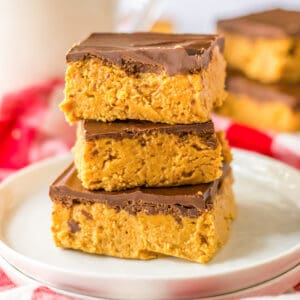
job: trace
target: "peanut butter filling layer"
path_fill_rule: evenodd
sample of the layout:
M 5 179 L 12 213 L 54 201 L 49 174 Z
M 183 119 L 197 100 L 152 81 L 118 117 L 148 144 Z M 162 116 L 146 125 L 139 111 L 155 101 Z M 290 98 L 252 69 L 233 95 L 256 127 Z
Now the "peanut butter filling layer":
M 85 188 L 93 190 L 102 189 L 109 191 L 121 190 L 140 186 L 151 187 L 174 186 L 210 182 L 222 176 L 222 162 L 231 160 L 230 151 L 222 133 L 215 133 L 211 122 L 204 124 L 182 125 L 157 125 L 138 123 L 114 123 L 110 124 L 100 123 L 93 123 L 89 121 L 80 123 L 77 134 L 77 140 L 73 149 L 74 159 L 78 172 L 78 176 Z M 89 125 L 95 125 L 95 131 L 89 131 Z M 110 128 L 116 128 L 117 132 L 109 132 Z M 130 137 L 129 130 L 133 130 Z M 143 130 L 142 125 L 146 126 Z

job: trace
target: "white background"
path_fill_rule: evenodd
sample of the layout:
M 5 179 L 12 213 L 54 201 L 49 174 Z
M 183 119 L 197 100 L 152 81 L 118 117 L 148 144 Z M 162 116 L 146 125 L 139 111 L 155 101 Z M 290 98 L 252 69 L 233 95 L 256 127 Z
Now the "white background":
M 175 24 L 176 31 L 181 32 L 208 33 L 214 31 L 216 20 L 226 17 L 230 17 L 270 8 L 284 8 L 300 10 L 300 0 L 283 0 L 279 1 L 273 0 L 169 0 L 166 8 L 163 14 L 162 18 L 172 20 Z

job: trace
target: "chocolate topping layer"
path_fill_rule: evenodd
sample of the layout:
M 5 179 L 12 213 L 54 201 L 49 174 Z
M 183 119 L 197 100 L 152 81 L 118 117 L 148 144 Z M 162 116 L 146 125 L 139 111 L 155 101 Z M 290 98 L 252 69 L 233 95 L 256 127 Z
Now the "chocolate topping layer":
M 235 18 L 230 19 L 226 19 L 218 21 L 218 30 L 225 32 L 230 32 L 245 35 L 256 37 L 278 38 L 293 37 L 300 38 L 300 11 L 291 11 L 279 9 L 272 10 L 261 12 Z
M 206 68 L 210 62 L 212 49 L 218 46 L 222 52 L 224 44 L 224 39 L 216 35 L 175 34 L 149 33 L 133 33 L 129 34 L 107 33 L 93 33 L 88 38 L 72 48 L 67 54 L 66 58 L 68 62 L 81 60 L 93 57 L 99 58 L 105 62 L 117 65 L 130 74 L 141 73 L 158 73 L 165 72 L 170 75 L 181 74 L 194 73 Z
M 230 168 L 228 164 L 224 165 L 222 178 L 218 179 L 211 183 L 196 185 L 165 188 L 136 188 L 118 192 L 106 192 L 102 190 L 94 191 L 90 191 L 83 188 L 80 181 L 77 177 L 77 173 L 73 163 L 57 179 L 50 187 L 50 196 L 53 201 L 57 201 L 68 207 L 72 207 L 73 204 L 80 203 L 89 204 L 98 203 L 102 203 L 109 206 L 114 209 L 118 210 L 125 210 L 131 214 L 135 214 L 139 212 L 144 212 L 148 214 L 157 214 L 172 215 L 177 219 L 184 216 L 196 218 L 204 212 L 208 210 L 212 209 L 214 196 L 219 191 L 223 178 L 229 174 Z
M 169 124 L 155 123 L 143 121 L 119 121 L 108 123 L 101 122 L 90 120 L 86 120 L 81 122 L 81 126 L 83 127 L 84 136 L 86 141 L 96 140 L 97 139 L 110 138 L 118 140 L 125 138 L 135 138 L 142 135 L 148 135 L 156 133 L 175 134 L 173 135 L 184 136 L 190 134 L 200 136 L 205 138 L 210 139 L 214 133 L 214 126 L 211 120 L 205 123 L 185 124 L 179 124 L 171 125 Z
M 293 110 L 297 111 L 300 110 L 300 84 L 288 84 L 284 83 L 268 84 L 264 84 L 248 79 L 244 76 L 239 73 L 233 72 L 229 72 L 226 81 L 226 86 L 228 91 L 236 94 L 240 94 L 248 96 L 255 100 L 263 102 L 270 101 L 274 101 L 283 102 L 287 105 Z

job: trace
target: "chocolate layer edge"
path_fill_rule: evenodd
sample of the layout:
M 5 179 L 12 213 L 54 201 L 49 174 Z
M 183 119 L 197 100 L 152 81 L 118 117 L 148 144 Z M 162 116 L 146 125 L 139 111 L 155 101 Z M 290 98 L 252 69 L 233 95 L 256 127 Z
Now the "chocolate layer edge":
M 66 57 L 67 63 L 92 58 L 101 59 L 102 63 L 117 65 L 129 74 L 146 73 L 160 73 L 164 72 L 170 75 L 181 74 L 198 73 L 203 69 L 207 68 L 212 56 L 212 50 L 217 46 L 222 53 L 224 46 L 224 38 L 217 35 L 176 34 L 148 33 L 142 33 L 138 32 L 133 34 L 111 33 L 93 33 L 85 40 L 71 48 Z
M 106 192 L 102 190 L 94 191 L 90 191 L 83 188 L 80 181 L 77 177 L 77 173 L 74 164 L 71 164 L 54 182 L 50 187 L 49 192 L 50 197 L 54 202 L 58 202 L 69 208 L 78 203 L 88 204 L 101 203 L 106 205 L 118 211 L 124 210 L 133 215 L 142 212 L 151 215 L 161 214 L 166 215 L 172 215 L 176 218 L 185 217 L 196 218 L 206 211 L 213 208 L 213 199 L 220 189 L 224 178 L 230 174 L 231 170 L 229 164 L 224 164 L 223 169 L 223 175 L 218 179 L 210 183 L 205 184 L 166 188 L 136 188 L 118 192 Z

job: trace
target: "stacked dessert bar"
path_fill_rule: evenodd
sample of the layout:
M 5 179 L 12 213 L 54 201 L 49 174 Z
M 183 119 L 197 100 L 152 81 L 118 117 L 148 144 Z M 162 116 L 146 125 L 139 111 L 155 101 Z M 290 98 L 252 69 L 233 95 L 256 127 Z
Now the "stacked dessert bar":
M 104 34 L 96 33 L 72 48 L 67 55 L 65 99 L 60 106 L 70 124 L 78 120 L 77 140 L 73 149 L 74 161 L 50 187 L 50 195 L 53 201 L 53 224 L 52 229 L 56 245 L 63 248 L 79 249 L 86 252 L 127 258 L 148 259 L 166 255 L 179 257 L 202 263 L 207 262 L 228 239 L 231 222 L 236 216 L 236 208 L 232 191 L 231 154 L 222 132 L 215 132 L 210 117 L 210 111 L 224 102 L 225 63 L 222 54 L 224 39 L 215 35 L 186 35 L 143 33 L 125 34 Z
M 300 12 L 277 9 L 226 20 L 218 21 L 218 31 L 226 37 L 225 57 L 231 70 L 227 80 L 227 87 L 229 94 L 229 98 L 222 108 L 217 111 L 222 114 L 232 117 L 238 121 L 259 128 L 280 131 L 300 131 Z

